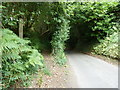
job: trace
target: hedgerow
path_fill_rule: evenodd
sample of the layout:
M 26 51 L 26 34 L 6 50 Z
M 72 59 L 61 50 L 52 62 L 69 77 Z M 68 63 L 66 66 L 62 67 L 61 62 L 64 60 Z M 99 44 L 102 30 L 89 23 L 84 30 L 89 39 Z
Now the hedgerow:
M 114 29 L 114 33 L 104 38 L 106 39 L 102 40 L 98 40 L 101 42 L 99 44 L 95 45 L 93 49 L 93 53 L 106 56 L 112 58 L 120 59 L 119 58 L 119 50 L 118 37 L 119 27 L 115 27 L 115 25 L 113 31 Z

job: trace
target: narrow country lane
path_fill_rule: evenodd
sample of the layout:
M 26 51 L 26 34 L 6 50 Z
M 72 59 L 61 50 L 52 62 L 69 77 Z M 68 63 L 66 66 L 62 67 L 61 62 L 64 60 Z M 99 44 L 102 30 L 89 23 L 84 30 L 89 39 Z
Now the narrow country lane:
M 67 54 L 67 58 L 69 59 L 69 62 L 74 71 L 75 75 L 76 75 L 77 81 L 79 88 L 118 88 L 118 67 L 110 64 L 104 61 L 99 59 L 85 54 L 81 54 L 71 53 L 72 54 Z

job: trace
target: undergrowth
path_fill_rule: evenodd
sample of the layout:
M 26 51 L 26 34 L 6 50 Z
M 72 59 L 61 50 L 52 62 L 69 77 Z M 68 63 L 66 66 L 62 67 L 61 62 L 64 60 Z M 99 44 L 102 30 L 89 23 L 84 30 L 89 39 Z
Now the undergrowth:
M 0 47 L 2 51 L 2 66 L 1 68 L 2 76 L 1 80 L 2 78 L 2 86 L 3 88 L 14 87 L 24 87 L 22 86 L 27 87 L 30 83 L 32 73 L 33 74 L 34 74 L 40 69 L 44 67 L 43 59 L 44 59 L 42 55 L 37 51 L 39 50 L 33 49 L 31 46 L 27 45 L 31 42 L 29 40 L 25 40 L 20 38 L 11 31 L 7 29 L 0 29 L 0 30 L 2 33 L 2 39 L 0 41 Z

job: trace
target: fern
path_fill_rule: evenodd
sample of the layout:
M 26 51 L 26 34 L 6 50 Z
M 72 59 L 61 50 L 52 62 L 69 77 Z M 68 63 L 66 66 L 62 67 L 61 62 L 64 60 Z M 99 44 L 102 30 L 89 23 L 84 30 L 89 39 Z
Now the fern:
M 0 30 L 2 33 L 2 38 L 0 42 L 0 48 L 2 52 L 2 77 L 3 75 L 2 79 L 2 82 L 3 88 L 7 88 L 16 84 L 16 82 L 20 82 L 20 85 L 24 85 L 25 81 L 29 80 L 31 75 L 38 71 L 39 68 L 43 68 L 44 66 L 43 61 L 43 57 L 36 49 L 32 49 L 32 47 L 28 45 L 30 42 L 29 40 L 25 40 L 20 38 L 11 31 L 7 29 L 0 29 Z

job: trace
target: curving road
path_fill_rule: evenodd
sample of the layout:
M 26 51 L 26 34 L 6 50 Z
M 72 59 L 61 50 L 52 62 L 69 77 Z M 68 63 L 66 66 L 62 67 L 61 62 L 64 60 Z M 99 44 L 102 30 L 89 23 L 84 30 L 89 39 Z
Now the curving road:
M 73 72 L 75 75 L 77 79 L 77 83 L 79 88 L 118 88 L 118 67 L 110 64 L 106 62 L 95 57 L 94 57 L 84 54 L 78 53 L 80 54 L 72 53 L 71 54 L 67 54 L 68 59 L 70 64 L 73 69 L 74 72 Z

